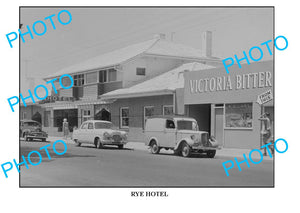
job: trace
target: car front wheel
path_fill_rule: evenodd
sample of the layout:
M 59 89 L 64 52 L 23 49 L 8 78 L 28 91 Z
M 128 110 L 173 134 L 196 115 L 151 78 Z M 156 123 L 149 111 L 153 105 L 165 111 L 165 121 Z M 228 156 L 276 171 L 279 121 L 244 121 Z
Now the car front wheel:
M 95 140 L 95 144 L 96 148 L 101 149 L 103 148 L 103 146 L 99 138 L 96 138 Z
M 191 149 L 187 143 L 184 143 L 182 147 L 181 152 L 183 157 L 189 157 L 191 154 Z
M 151 148 L 151 153 L 154 154 L 158 154 L 160 152 L 160 148 L 159 147 L 155 141 L 153 141 L 150 146 Z

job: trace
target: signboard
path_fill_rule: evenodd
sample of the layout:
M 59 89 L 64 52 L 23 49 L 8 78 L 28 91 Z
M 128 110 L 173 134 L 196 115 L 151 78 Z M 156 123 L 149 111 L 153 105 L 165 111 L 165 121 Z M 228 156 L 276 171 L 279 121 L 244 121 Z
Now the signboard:
M 271 90 L 269 90 L 265 92 L 259 95 L 258 95 L 257 99 L 257 103 L 259 103 L 261 105 L 266 103 L 272 100 L 273 100 L 273 95 Z
M 274 76 L 273 61 L 263 61 L 244 66 L 241 69 L 237 66 L 232 66 L 230 74 L 224 74 L 224 67 L 219 67 L 215 68 L 189 72 L 184 73 L 185 82 L 184 85 L 184 105 L 195 104 L 214 104 L 225 103 L 250 103 L 256 102 L 258 96 L 270 90 L 273 92 L 274 86 Z M 259 100 L 265 102 L 265 98 Z
M 48 96 L 47 98 L 39 102 L 41 104 L 48 103 L 52 103 L 58 101 L 66 101 L 71 102 L 75 101 L 75 98 L 73 97 L 55 96 Z

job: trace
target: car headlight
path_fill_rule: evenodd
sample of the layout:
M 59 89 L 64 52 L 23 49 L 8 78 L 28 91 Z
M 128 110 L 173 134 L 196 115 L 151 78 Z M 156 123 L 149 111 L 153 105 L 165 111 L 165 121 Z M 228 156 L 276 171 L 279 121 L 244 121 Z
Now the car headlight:
M 195 135 L 191 135 L 190 137 L 193 141 L 195 139 Z
M 107 132 L 104 132 L 103 136 L 105 136 L 103 137 L 108 139 L 110 136 L 111 135 Z

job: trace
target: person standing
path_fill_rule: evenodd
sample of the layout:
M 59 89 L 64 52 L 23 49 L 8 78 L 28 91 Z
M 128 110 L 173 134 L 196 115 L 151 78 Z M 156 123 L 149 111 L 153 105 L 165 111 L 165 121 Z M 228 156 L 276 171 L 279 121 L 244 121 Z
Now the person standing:
M 270 142 L 271 134 L 271 128 L 270 113 L 267 112 L 263 114 L 259 119 L 259 120 L 263 121 L 263 126 L 262 126 L 263 128 L 261 132 L 262 136 L 263 136 L 263 140 L 264 144 L 268 144 Z M 274 149 L 273 146 L 269 146 L 272 152 L 272 154 L 274 153 Z M 267 155 L 266 150 L 266 146 L 264 149 L 264 153 L 265 157 Z
M 64 137 L 66 140 L 69 134 L 69 125 L 66 118 L 64 118 L 63 121 L 63 125 L 62 125 L 64 136 Z

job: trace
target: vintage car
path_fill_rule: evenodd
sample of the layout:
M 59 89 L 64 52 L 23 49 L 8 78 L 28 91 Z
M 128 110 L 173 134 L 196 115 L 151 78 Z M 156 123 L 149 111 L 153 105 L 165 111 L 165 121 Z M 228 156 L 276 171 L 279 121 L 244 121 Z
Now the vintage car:
M 23 137 L 25 141 L 31 141 L 34 139 L 39 139 L 43 141 L 43 142 L 47 140 L 48 135 L 46 132 L 42 131 L 42 126 L 39 122 L 32 120 L 21 120 L 20 123 L 20 129 L 19 131 L 20 137 Z
M 94 144 L 96 148 L 101 149 L 99 148 L 103 148 L 104 145 L 114 145 L 118 147 L 120 149 L 122 149 L 127 142 L 127 132 L 113 129 L 113 125 L 112 123 L 108 121 L 98 120 L 90 120 L 83 122 L 79 129 L 77 129 L 73 130 L 73 133 L 72 138 L 76 145 L 79 146 L 83 143 Z
M 189 157 L 192 152 L 206 153 L 209 158 L 213 158 L 220 147 L 214 137 L 209 137 L 208 132 L 204 131 L 199 131 L 197 121 L 192 118 L 180 116 L 159 116 L 155 117 L 151 117 L 146 120 L 145 128 L 144 132 L 146 137 L 146 145 L 150 147 L 152 154 L 158 154 L 161 148 L 174 150 L 175 154 L 181 155 L 184 157 Z

